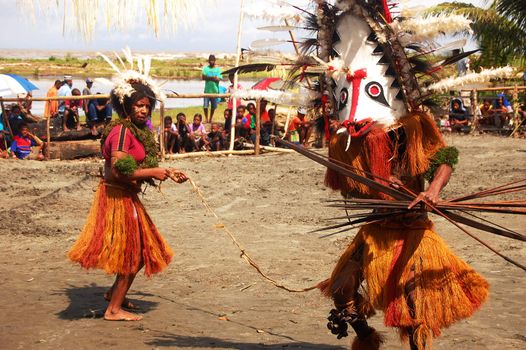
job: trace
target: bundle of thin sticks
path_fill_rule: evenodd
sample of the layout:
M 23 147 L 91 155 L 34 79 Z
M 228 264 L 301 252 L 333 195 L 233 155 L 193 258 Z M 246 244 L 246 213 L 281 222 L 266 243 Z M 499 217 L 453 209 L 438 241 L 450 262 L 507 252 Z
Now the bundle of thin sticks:
M 491 221 L 478 216 L 473 213 L 494 213 L 520 215 L 526 215 L 526 200 L 504 200 L 488 202 L 472 201 L 487 197 L 518 192 L 526 190 L 526 179 L 516 181 L 500 186 L 457 198 L 441 201 L 435 205 L 423 199 L 420 206 L 409 209 L 409 205 L 418 195 L 402 185 L 374 175 L 365 171 L 356 169 L 349 165 L 322 155 L 284 140 L 276 141 L 319 163 L 343 175 L 351 178 L 368 186 L 374 190 L 389 195 L 393 200 L 369 199 L 349 199 L 331 200 L 329 206 L 345 210 L 347 215 L 332 219 L 347 219 L 344 222 L 314 231 L 316 232 L 339 229 L 339 230 L 323 237 L 329 236 L 355 228 L 357 224 L 365 224 L 415 212 L 426 210 L 441 216 L 467 234 L 507 261 L 526 271 L 526 267 L 499 252 L 460 225 L 461 224 L 502 236 L 526 242 L 526 236 Z M 373 211 L 348 214 L 349 210 L 371 210 Z M 389 187 L 377 181 L 388 183 Z

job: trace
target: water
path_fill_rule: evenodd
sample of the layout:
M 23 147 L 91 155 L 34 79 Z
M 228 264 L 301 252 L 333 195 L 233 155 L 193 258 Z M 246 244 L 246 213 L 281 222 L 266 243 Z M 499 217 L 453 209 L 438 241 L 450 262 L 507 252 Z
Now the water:
M 161 87 L 165 93 L 192 94 L 202 93 L 204 88 L 204 81 L 200 80 L 159 80 Z M 193 106 L 202 106 L 203 98 L 186 98 L 184 99 L 167 99 L 164 106 L 169 109 Z M 55 78 L 46 78 L 40 79 L 32 78 L 28 79 L 39 88 L 39 90 L 33 90 L 33 97 L 45 97 L 49 89 L 53 84 L 56 79 L 60 79 L 60 77 Z M 95 81 L 91 89 L 92 94 L 99 92 L 103 94 L 107 94 L 111 91 L 111 86 Z M 43 114 L 45 102 L 33 101 L 32 113 L 39 116 Z M 84 80 L 78 79 L 73 79 L 73 88 L 78 88 L 81 92 L 86 85 Z M 254 85 L 255 81 L 244 80 L 239 82 L 243 87 L 248 88 Z M 227 82 L 222 82 L 221 85 L 227 87 Z

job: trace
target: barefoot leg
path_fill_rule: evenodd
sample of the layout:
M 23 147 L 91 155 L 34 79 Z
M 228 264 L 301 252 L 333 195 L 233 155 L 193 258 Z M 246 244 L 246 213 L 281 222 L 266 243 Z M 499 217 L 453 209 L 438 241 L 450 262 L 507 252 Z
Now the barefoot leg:
M 142 317 L 138 315 L 122 310 L 122 304 L 124 301 L 127 292 L 131 285 L 136 274 L 131 275 L 117 275 L 117 278 L 112 289 L 112 293 L 110 302 L 106 310 L 104 317 L 107 320 L 116 320 L 137 321 L 142 319 Z

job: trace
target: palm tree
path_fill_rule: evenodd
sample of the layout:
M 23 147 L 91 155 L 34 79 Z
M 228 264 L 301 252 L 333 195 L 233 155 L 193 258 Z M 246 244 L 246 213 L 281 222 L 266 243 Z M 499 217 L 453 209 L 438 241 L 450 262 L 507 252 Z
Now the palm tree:
M 428 13 L 452 13 L 464 15 L 473 21 L 471 27 L 473 31 L 473 37 L 477 41 L 482 53 L 478 65 L 487 67 L 492 66 L 499 66 L 512 63 L 516 60 L 524 61 L 526 54 L 526 42 L 524 39 L 526 36 L 526 5 L 524 1 L 510 0 L 496 0 L 487 8 L 480 8 L 468 3 L 456 2 L 448 2 L 442 3 L 430 9 Z

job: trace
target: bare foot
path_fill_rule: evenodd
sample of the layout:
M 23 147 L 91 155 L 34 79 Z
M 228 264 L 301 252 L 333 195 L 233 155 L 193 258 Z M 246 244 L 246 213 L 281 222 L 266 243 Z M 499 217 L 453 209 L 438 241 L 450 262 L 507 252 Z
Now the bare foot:
M 104 315 L 104 319 L 110 321 L 138 321 L 142 320 L 143 317 L 136 314 L 125 311 L 121 309 L 113 311 L 111 311 L 107 309 Z
M 133 310 L 137 310 L 141 309 L 127 298 L 125 298 L 122 303 L 121 306 L 121 307 Z M 104 294 L 104 299 L 109 302 L 111 299 L 111 292 L 109 291 Z
M 82 130 L 82 128 L 83 127 L 79 126 L 75 129 L 78 131 Z
M 63 129 L 64 132 L 68 132 L 71 130 L 69 128 L 65 127 Z

